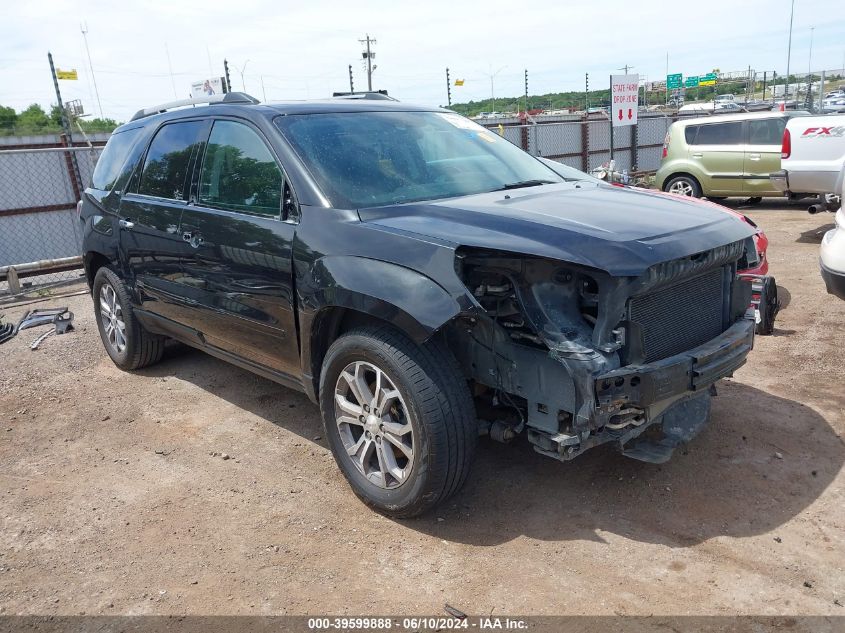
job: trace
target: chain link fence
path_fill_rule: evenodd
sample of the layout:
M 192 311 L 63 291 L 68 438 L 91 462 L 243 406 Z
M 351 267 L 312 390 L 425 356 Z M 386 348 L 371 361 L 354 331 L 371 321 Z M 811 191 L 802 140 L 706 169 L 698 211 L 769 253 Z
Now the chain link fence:
M 62 147 L 8 146 L 0 149 L 0 296 L 79 278 L 81 274 L 82 227 L 76 215 L 76 203 L 90 179 L 103 146 Z
M 555 160 L 586 172 L 599 167 L 611 159 L 611 132 L 610 121 L 605 114 L 563 116 L 554 121 L 536 120 L 528 124 L 516 118 L 504 119 L 495 124 L 484 120 L 482 124 L 533 155 Z M 678 114 L 652 113 L 643 113 L 639 115 L 638 125 L 613 128 L 613 157 L 617 171 L 640 172 L 654 172 L 660 165 L 662 145 L 670 124 L 679 118 Z

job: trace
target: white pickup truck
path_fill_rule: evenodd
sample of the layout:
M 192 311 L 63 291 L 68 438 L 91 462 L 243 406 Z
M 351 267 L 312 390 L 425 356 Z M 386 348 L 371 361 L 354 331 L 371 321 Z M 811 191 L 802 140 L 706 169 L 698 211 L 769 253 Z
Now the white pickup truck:
M 821 202 L 825 205 L 825 195 L 834 194 L 837 198 L 842 188 L 845 162 L 845 115 L 840 114 L 829 115 L 794 117 L 789 120 L 783 134 L 782 145 L 781 170 L 770 174 L 770 180 L 776 188 L 782 191 L 791 199 L 797 199 L 817 194 Z M 840 205 L 837 201 L 832 201 L 833 209 Z M 809 211 L 814 212 L 821 209 L 811 207 Z

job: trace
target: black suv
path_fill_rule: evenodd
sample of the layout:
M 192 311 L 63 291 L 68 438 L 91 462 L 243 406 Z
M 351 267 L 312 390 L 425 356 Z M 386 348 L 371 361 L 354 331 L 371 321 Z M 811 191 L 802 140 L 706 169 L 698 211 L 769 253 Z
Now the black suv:
M 751 288 L 736 278 L 752 234 L 748 226 L 724 212 L 664 195 L 588 182 L 566 182 L 550 168 L 501 137 L 450 111 L 371 99 L 343 99 L 263 105 L 244 94 L 231 93 L 212 104 L 182 109 L 152 108 L 140 112 L 111 136 L 80 205 L 84 226 L 84 262 L 105 349 L 118 366 L 131 371 L 160 360 L 167 337 L 186 343 L 306 394 L 321 408 L 327 439 L 341 470 L 358 496 L 383 513 L 405 518 L 426 511 L 459 489 L 467 477 L 479 434 L 505 442 L 521 434 L 542 454 L 566 461 L 599 444 L 613 442 L 624 455 L 657 463 L 668 459 L 675 446 L 692 438 L 708 420 L 712 384 L 742 365 L 753 343 L 754 323 L 747 313 Z

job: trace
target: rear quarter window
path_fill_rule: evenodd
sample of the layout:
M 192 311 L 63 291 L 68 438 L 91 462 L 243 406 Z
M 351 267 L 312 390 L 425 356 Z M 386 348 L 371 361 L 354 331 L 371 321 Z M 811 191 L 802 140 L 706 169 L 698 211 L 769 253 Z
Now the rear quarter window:
M 700 126 L 694 125 L 686 127 L 684 132 L 685 136 L 685 140 L 688 145 L 694 144 L 697 132 Z
M 124 164 L 142 128 L 134 128 L 116 133 L 111 136 L 98 160 L 93 173 L 91 185 L 94 189 L 105 191 L 111 191 L 120 175 Z
M 701 125 L 695 138 L 693 144 L 698 145 L 737 145 L 742 143 L 742 121 L 727 122 Z

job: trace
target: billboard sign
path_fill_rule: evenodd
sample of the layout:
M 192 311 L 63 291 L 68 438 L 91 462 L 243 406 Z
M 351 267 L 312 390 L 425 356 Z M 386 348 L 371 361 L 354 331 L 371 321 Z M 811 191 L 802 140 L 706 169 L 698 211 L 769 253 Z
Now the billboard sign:
M 198 98 L 206 96 L 216 95 L 225 93 L 224 87 L 225 83 L 223 77 L 216 77 L 198 81 L 191 84 L 191 98 Z

